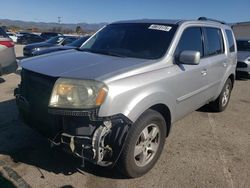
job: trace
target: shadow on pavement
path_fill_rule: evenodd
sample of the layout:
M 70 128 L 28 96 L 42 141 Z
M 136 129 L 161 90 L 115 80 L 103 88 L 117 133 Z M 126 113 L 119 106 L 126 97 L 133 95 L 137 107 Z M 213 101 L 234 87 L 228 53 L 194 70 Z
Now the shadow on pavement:
M 71 175 L 78 172 L 85 174 L 85 172 L 90 173 L 97 176 L 110 178 L 115 179 L 125 179 L 122 175 L 113 169 L 105 168 L 97 166 L 87 162 L 85 163 L 85 167 L 81 168 L 81 160 L 71 155 L 64 152 L 59 148 L 50 148 L 50 145 L 45 138 L 40 135 L 24 124 L 18 119 L 18 115 L 17 110 L 14 99 L 8 101 L 0 102 L 0 153 L 9 156 L 16 163 L 20 162 L 26 164 L 31 165 L 40 169 L 57 174 L 61 173 L 65 175 Z M 41 170 L 41 178 L 44 178 Z
M 206 104 L 208 105 L 205 105 L 195 111 L 201 112 L 208 113 L 218 113 L 218 112 L 214 110 L 212 106 L 210 104 Z
M 5 79 L 4 79 L 0 77 L 0 84 L 5 82 Z
M 1 172 L 0 175 L 0 187 L 5 188 L 13 188 L 17 187 L 13 185 L 15 184 L 13 184 L 8 180 L 1 175 Z

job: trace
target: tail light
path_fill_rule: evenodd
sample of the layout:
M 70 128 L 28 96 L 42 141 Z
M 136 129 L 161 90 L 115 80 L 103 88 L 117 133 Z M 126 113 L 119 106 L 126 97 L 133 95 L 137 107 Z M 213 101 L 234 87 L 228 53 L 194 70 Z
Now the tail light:
M 3 45 L 7 47 L 8 48 L 14 47 L 14 42 L 10 40 L 5 40 L 7 41 L 0 41 L 0 45 Z

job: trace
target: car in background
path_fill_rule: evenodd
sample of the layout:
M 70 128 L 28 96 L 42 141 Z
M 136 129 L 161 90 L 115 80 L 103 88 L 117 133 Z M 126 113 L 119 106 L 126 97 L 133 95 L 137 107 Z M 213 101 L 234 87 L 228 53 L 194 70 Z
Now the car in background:
M 42 32 L 40 36 L 45 40 L 47 40 L 53 37 L 59 36 L 63 36 L 63 34 L 54 32 L 43 32 L 43 34 Z
M 22 36 L 26 34 L 32 34 L 29 32 L 19 31 L 21 32 L 17 32 L 16 35 L 18 37 Z
M 4 30 L 0 27 L 0 76 L 6 74 L 14 72 L 17 68 L 16 55 L 15 57 L 14 47 L 14 43 L 10 37 L 9 39 L 9 37 Z
M 39 42 L 43 42 L 45 40 L 39 36 L 35 34 L 27 33 L 29 34 L 25 34 L 23 35 L 18 37 L 17 40 L 17 44 L 23 44 L 25 45 Z
M 236 72 L 237 76 L 240 77 L 244 76 L 249 77 L 250 75 L 250 39 L 239 39 L 237 40 L 238 56 L 237 56 L 238 58 Z
M 68 50 L 72 49 L 76 49 L 80 47 L 81 47 L 81 46 L 86 40 L 90 38 L 90 36 L 85 36 L 78 38 L 78 39 L 71 43 L 67 44 L 63 46 L 62 45 L 54 47 L 48 48 L 46 49 L 33 52 L 33 56 L 41 55 L 54 52 Z
M 11 32 L 7 32 L 7 34 L 13 41 L 14 42 L 16 43 L 17 42 L 17 38 L 18 38 L 15 33 Z
M 36 51 L 40 51 L 51 47 L 57 47 L 55 46 L 65 45 L 71 43 L 77 39 L 77 37 L 73 36 L 57 36 L 43 42 L 31 44 L 30 45 L 26 45 L 23 49 L 23 55 L 27 57 L 32 56 L 34 56 L 34 54 Z

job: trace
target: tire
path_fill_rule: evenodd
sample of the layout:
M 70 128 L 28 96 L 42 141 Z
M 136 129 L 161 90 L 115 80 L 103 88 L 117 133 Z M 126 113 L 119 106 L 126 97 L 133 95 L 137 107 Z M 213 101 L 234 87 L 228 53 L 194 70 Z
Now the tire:
M 212 106 L 213 110 L 217 112 L 221 112 L 225 110 L 228 105 L 230 99 L 232 88 L 232 83 L 230 79 L 227 79 L 227 80 L 220 94 L 217 99 L 213 102 L 212 101 Z
M 124 147 L 119 160 L 119 166 L 118 166 L 122 173 L 128 177 L 133 178 L 141 176 L 151 170 L 157 161 L 163 149 L 165 141 L 166 135 L 166 123 L 162 115 L 156 111 L 152 110 L 148 110 L 144 112 L 132 126 L 129 131 L 128 136 L 124 144 Z

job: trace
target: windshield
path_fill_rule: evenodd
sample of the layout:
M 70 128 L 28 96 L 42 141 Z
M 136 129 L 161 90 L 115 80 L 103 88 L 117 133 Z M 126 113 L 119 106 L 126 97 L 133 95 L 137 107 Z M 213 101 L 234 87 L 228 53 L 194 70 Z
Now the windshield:
M 65 38 L 61 36 L 55 36 L 57 37 L 53 37 L 47 40 L 46 42 L 53 44 L 58 44 Z
M 68 46 L 79 47 L 91 36 L 85 36 L 87 37 L 82 37 L 69 44 L 65 45 Z
M 134 23 L 119 23 L 117 24 L 112 24 L 105 27 L 80 48 L 82 50 L 87 51 L 95 53 L 100 53 L 109 55 L 113 55 L 123 57 L 130 57 L 146 59 L 157 59 L 162 57 L 166 52 L 173 37 L 177 27 L 177 25 L 165 24 Z
M 237 47 L 238 51 L 250 51 L 250 40 L 244 40 L 246 41 L 241 40 L 243 41 L 237 41 Z

